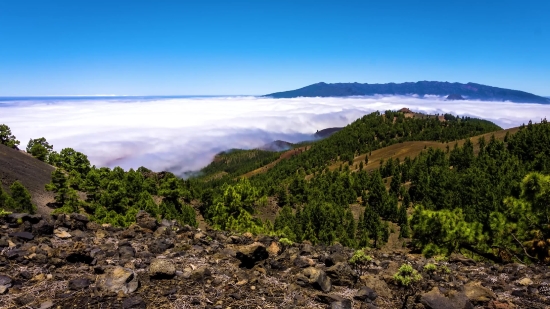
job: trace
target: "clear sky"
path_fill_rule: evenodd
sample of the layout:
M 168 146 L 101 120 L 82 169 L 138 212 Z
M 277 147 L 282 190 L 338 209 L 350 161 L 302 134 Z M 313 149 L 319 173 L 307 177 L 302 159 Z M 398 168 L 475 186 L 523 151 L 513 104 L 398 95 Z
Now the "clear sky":
M 390 1 L 317 1 L 296 0 L 202 1 L 77 0 L 1 0 L 0 5 L 0 96 L 117 94 L 122 95 L 186 95 L 263 94 L 297 88 L 318 82 L 359 82 L 378 83 L 426 80 L 473 82 L 526 91 L 541 95 L 550 95 L 550 0 L 536 0 Z

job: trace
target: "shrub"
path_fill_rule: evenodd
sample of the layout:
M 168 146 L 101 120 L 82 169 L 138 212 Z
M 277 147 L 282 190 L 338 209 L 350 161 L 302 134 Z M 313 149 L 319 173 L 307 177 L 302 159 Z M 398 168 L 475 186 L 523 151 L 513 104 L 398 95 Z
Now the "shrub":
M 403 264 L 399 269 L 397 273 L 393 276 L 394 281 L 400 286 L 409 287 L 420 281 L 423 277 L 409 264 Z
M 362 275 L 366 272 L 368 265 L 369 262 L 372 261 L 372 257 L 368 255 L 365 253 L 365 249 L 359 249 L 361 250 L 356 250 L 353 255 L 350 259 L 349 262 L 356 270 L 360 275 Z
M 393 277 L 394 281 L 400 288 L 400 297 L 402 300 L 402 308 L 407 308 L 407 303 L 409 298 L 417 294 L 419 290 L 419 284 L 423 277 L 409 264 L 402 264 L 397 273 Z
M 351 264 L 366 263 L 372 261 L 372 257 L 368 255 L 365 253 L 365 249 L 359 249 L 361 250 L 356 250 L 353 255 L 350 259 L 349 261 Z
M 26 212 L 32 214 L 34 214 L 36 210 L 36 206 L 32 204 L 31 200 L 31 196 L 27 189 L 18 181 L 15 181 L 10 187 L 11 195 L 14 203 L 14 210 L 22 212 Z
M 278 240 L 280 241 L 279 242 L 283 245 L 288 246 L 292 246 L 294 244 L 290 239 L 286 238 L 282 238 Z
M 424 270 L 427 272 L 433 273 L 434 272 L 437 270 L 437 266 L 436 265 L 432 263 L 429 263 L 424 266 Z

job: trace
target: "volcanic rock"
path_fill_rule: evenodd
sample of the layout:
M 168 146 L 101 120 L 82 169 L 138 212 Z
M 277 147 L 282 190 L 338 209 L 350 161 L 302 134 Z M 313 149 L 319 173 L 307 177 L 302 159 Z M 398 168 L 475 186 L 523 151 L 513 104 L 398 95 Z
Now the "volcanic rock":
M 428 309 L 473 309 L 474 307 L 465 295 L 459 292 L 453 291 L 449 292 L 448 296 L 441 293 L 437 287 L 435 287 L 429 292 L 425 293 L 421 295 L 420 302 Z
M 104 274 L 99 276 L 96 282 L 96 286 L 104 290 L 117 293 L 122 292 L 125 294 L 129 294 L 134 292 L 138 288 L 139 282 L 137 277 L 133 270 L 117 266 L 116 267 L 106 270 Z
M 330 278 L 326 274 L 323 270 L 317 269 L 313 267 L 310 267 L 305 269 L 297 276 L 297 280 L 299 285 L 309 285 L 326 293 L 330 292 L 332 285 Z
M 171 261 L 164 259 L 154 259 L 151 263 L 151 264 L 149 268 L 149 275 L 154 278 L 161 279 L 166 279 L 173 278 L 175 275 L 175 270 L 176 272 L 175 266 Z

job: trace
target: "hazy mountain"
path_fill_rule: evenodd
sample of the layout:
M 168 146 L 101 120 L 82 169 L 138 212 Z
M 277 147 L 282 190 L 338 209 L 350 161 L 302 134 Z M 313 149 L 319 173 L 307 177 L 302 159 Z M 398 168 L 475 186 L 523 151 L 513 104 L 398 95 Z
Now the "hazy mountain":
M 431 95 L 447 96 L 451 95 L 454 97 L 460 96 L 466 99 L 489 101 L 510 101 L 520 103 L 541 103 L 546 104 L 550 103 L 550 99 L 522 91 L 495 87 L 472 83 L 466 83 L 468 84 L 431 81 L 418 81 L 420 82 L 392 83 L 382 84 L 340 83 L 328 84 L 323 82 L 318 83 L 294 90 L 274 93 L 266 95 L 270 97 L 277 98 L 310 97 L 332 97 L 355 96 L 382 95 L 411 95 L 415 94 L 420 96 Z
M 332 127 L 334 128 L 329 128 L 318 131 L 313 135 L 317 138 L 326 138 L 339 131 L 343 129 L 342 127 Z
M 271 151 L 277 151 L 275 152 L 291 149 L 294 144 L 284 141 L 280 140 L 276 140 L 276 141 L 271 142 L 260 147 L 258 149 L 262 150 Z

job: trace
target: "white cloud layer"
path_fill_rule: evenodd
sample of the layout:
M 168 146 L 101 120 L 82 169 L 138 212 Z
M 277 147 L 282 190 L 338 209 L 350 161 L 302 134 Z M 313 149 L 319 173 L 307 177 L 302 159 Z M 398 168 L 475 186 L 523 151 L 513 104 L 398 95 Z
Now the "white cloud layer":
M 199 169 L 209 163 L 217 152 L 233 148 L 255 148 L 277 139 L 296 142 L 310 138 L 315 131 L 326 128 L 343 126 L 366 114 L 378 110 L 395 110 L 405 107 L 424 113 L 451 113 L 455 115 L 479 117 L 490 120 L 505 128 L 515 127 L 532 120 L 536 122 L 550 115 L 550 105 L 532 104 L 519 104 L 506 102 L 446 101 L 437 97 L 424 98 L 412 97 L 379 97 L 277 99 L 250 97 L 174 98 L 164 99 L 111 98 L 43 99 L 0 102 L 0 122 L 9 125 L 24 147 L 30 138 L 45 137 L 58 151 L 66 147 L 71 147 L 88 155 L 93 165 L 111 167 L 120 166 L 126 169 L 144 166 L 157 171 L 168 170 L 178 173 Z

